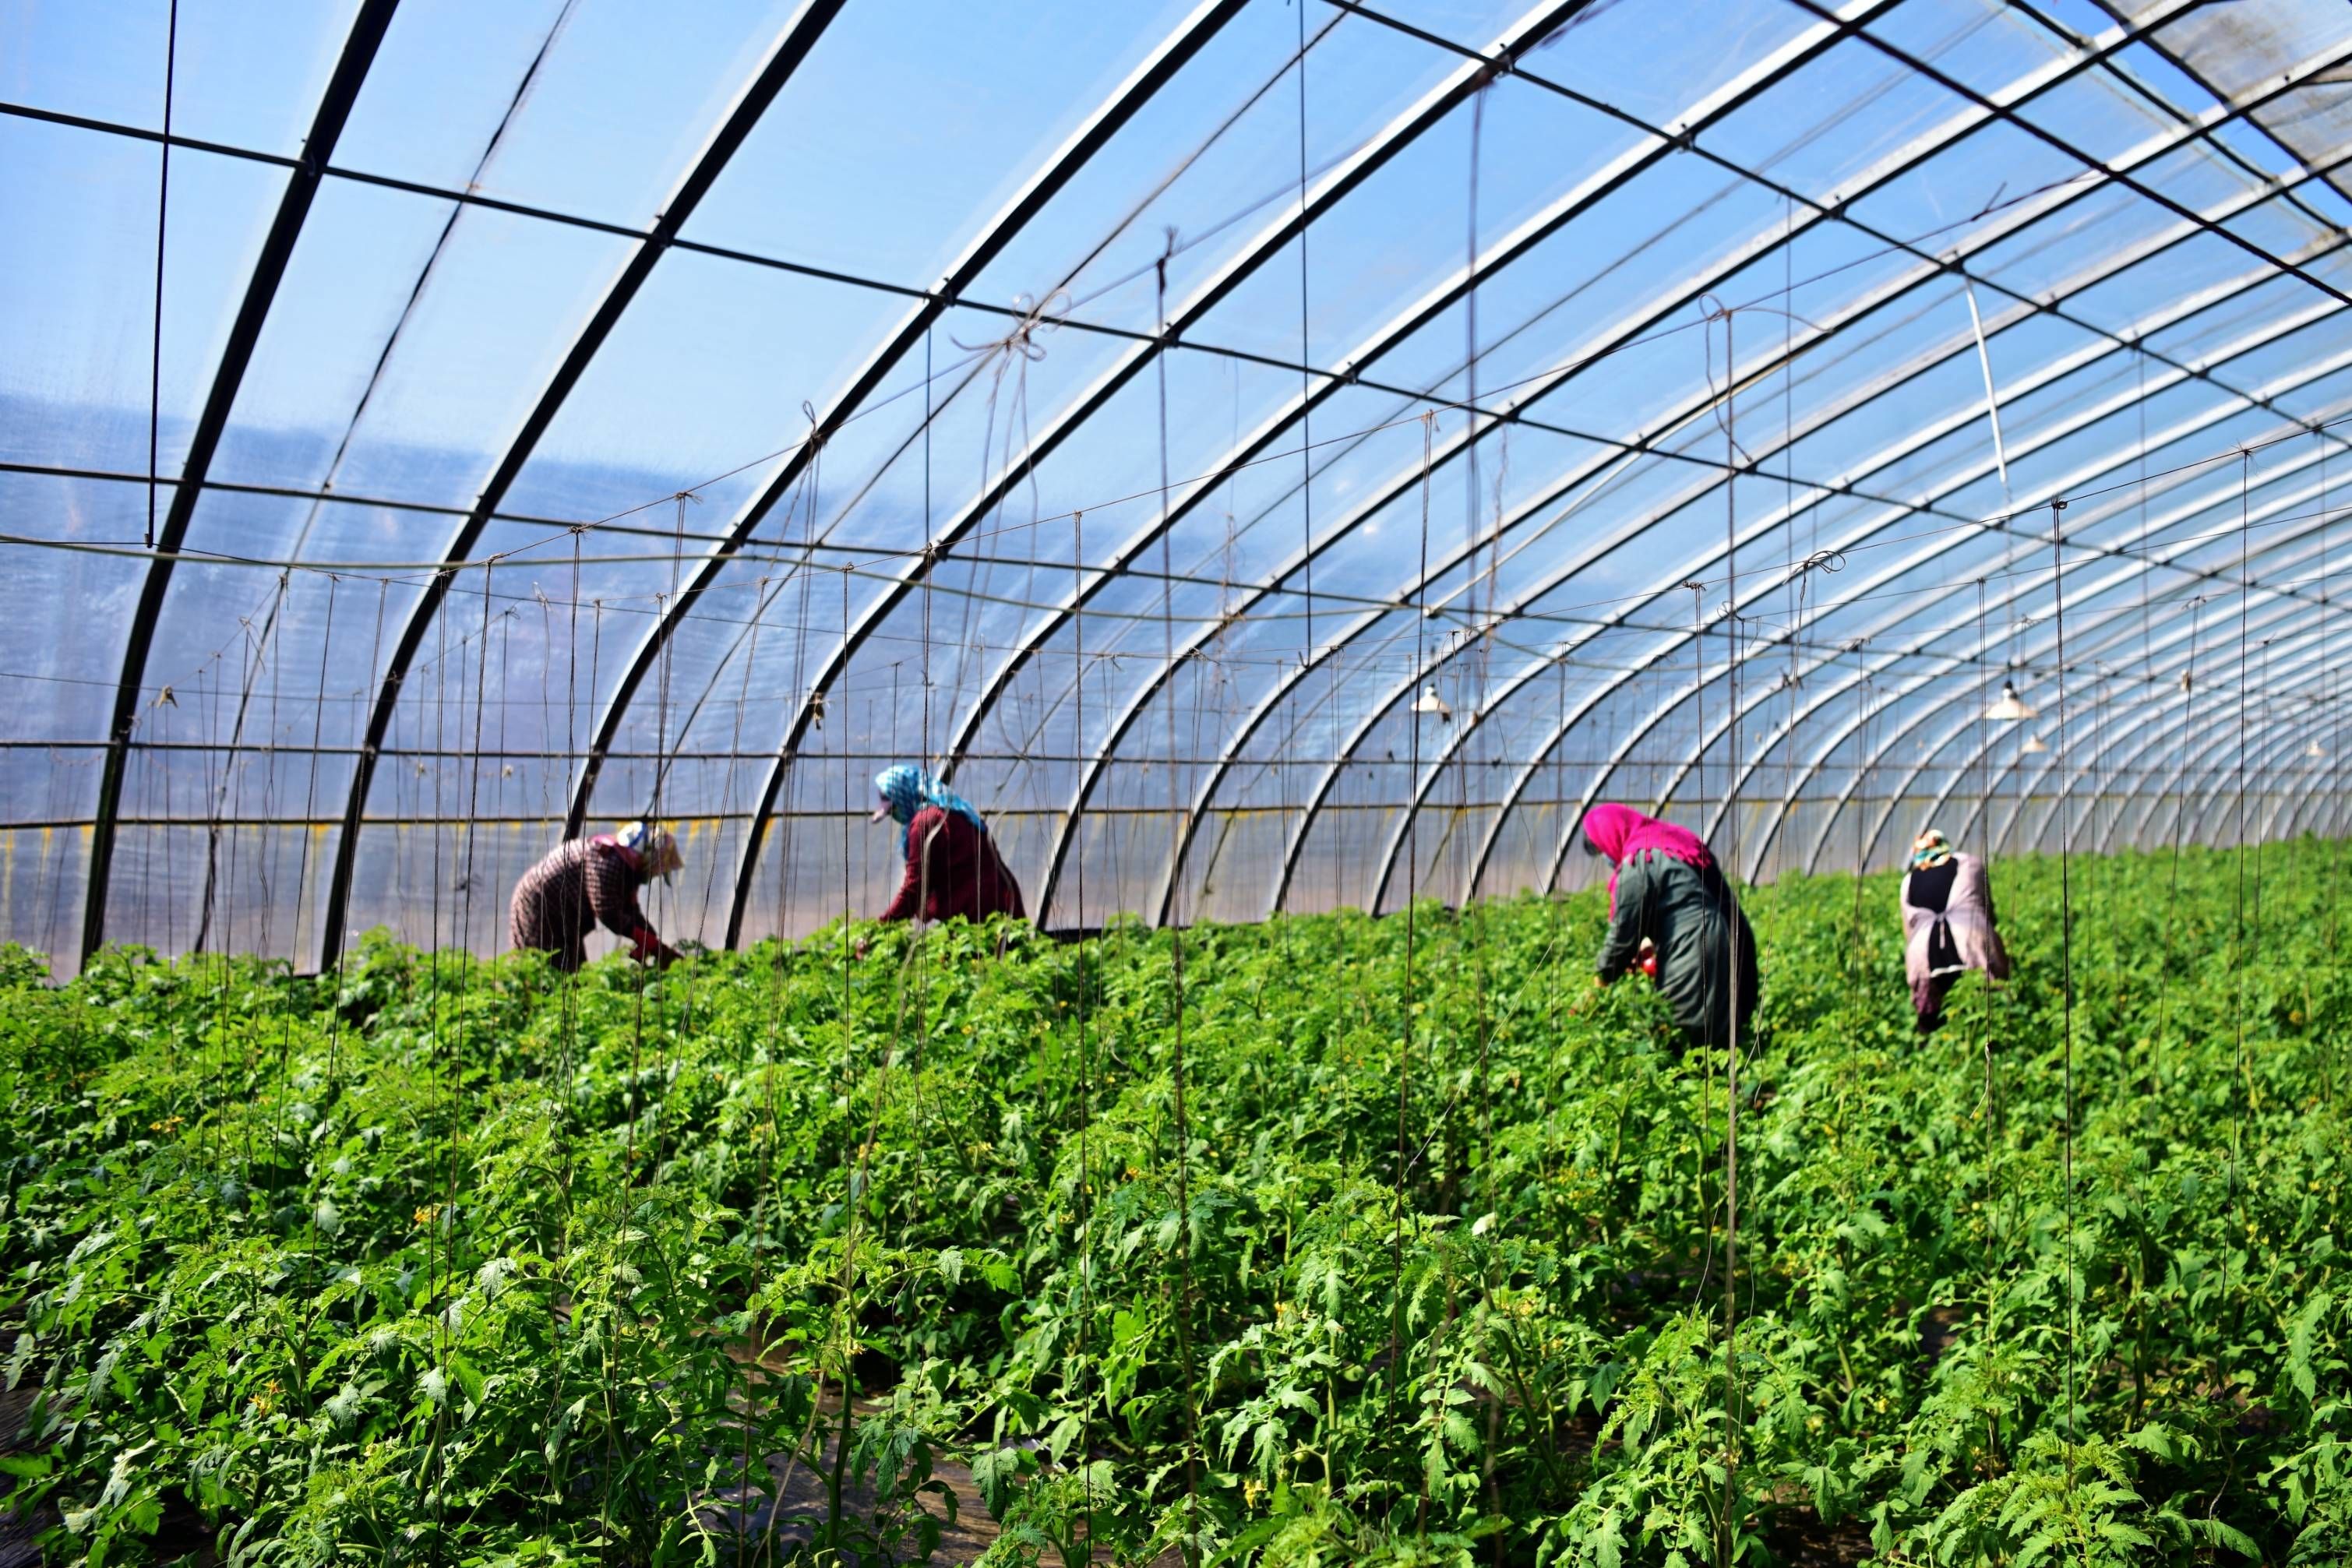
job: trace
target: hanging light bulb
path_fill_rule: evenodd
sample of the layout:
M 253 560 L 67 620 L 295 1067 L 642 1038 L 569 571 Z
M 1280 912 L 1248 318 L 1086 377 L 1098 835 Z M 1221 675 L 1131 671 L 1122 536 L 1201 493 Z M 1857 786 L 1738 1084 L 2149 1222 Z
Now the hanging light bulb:
M 2035 755 L 2046 753 L 2049 748 L 2039 737 L 2029 735 L 2020 748 L 2021 755 Z
M 2313 758 L 2325 758 L 2328 754 L 2327 750 L 2315 738 L 2308 742 L 2304 753 L 2305 757 Z
M 1450 723 L 1452 713 L 1450 706 L 1440 697 L 1434 683 L 1425 683 L 1423 692 L 1413 706 L 1412 711 L 1418 714 L 1434 714 L 1444 722 Z
M 1986 709 L 1984 716 L 1989 720 L 2009 722 L 2036 717 L 2036 711 L 2020 699 L 2011 683 L 2004 680 L 2000 697 Z

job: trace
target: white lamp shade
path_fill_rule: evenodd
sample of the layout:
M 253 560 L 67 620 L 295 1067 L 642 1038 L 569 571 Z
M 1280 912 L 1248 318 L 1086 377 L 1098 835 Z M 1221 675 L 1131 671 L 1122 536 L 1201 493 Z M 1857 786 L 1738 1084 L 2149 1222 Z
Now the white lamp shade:
M 2004 681 L 2000 697 L 1987 707 L 1984 716 L 1990 720 L 2008 722 L 2031 718 L 2036 716 L 2036 710 L 2025 704 L 2018 696 L 2011 683 Z

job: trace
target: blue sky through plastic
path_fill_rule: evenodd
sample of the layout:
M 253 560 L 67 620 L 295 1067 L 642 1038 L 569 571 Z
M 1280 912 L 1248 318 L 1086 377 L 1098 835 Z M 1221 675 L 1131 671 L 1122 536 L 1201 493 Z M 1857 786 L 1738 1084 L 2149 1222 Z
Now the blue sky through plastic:
M 779 746 L 875 755 L 950 743 L 1022 810 L 1264 806 L 1273 773 L 1217 763 L 1227 751 L 1311 753 L 1373 852 L 1454 758 L 1499 763 L 1488 803 L 1572 753 L 1587 788 L 1611 745 L 1671 757 L 1725 746 L 1730 673 L 1684 665 L 1692 615 L 1737 608 L 1752 654 L 1794 669 L 1757 722 L 1838 791 L 1840 702 L 1798 701 L 1867 638 L 1858 688 L 1962 702 L 1993 666 L 2039 690 L 2052 587 L 2025 538 L 1983 520 L 2081 496 L 2081 613 L 2127 706 L 2179 674 L 2160 626 L 2241 591 L 2224 529 L 2232 504 L 2273 534 L 2244 553 L 2280 640 L 2270 675 L 2281 694 L 2334 693 L 2331 514 L 2352 377 L 2342 326 L 2351 115 L 2322 78 L 2352 59 L 2352 21 L 2321 0 L 2019 10 L 1961 0 L 1853 0 L 1830 16 L 1789 2 L 1396 0 L 1359 14 L 1317 0 L 991 6 L 854 0 L 840 9 L 568 385 L 556 373 L 800 8 L 778 0 L 674 9 L 603 0 L 402 0 L 249 348 L 187 542 L 210 555 L 337 567 L 335 579 L 216 560 L 180 568 L 135 683 L 140 739 L 161 738 L 163 685 L 220 678 L 276 697 L 278 715 L 214 744 L 356 746 L 419 591 L 503 461 L 513 473 L 391 711 L 390 741 L 427 750 L 435 705 L 464 674 L 507 724 L 498 773 L 541 820 L 569 805 L 592 735 L 613 741 L 590 815 L 639 809 L 739 822 L 786 800 Z M 144 526 L 164 3 L 57 5 L 0 5 L 0 444 L 8 533 L 134 548 Z M 176 476 L 354 7 L 183 4 L 173 110 L 174 150 L 157 377 L 158 473 Z M 16 615 L 0 678 L 88 685 L 88 705 L 17 701 L 19 737 L 89 749 L 122 672 L 121 612 L 74 633 Z M 1385 757 L 1433 682 L 1480 730 L 1410 776 Z M 135 555 L 45 563 L 36 580 L 126 612 L 143 569 Z M 372 820 L 444 810 L 449 781 L 383 770 L 363 809 Z M 0 805 L 28 824 L 93 809 L 18 768 Z M 1958 716 L 1905 740 L 1928 764 L 1979 740 Z M 2215 456 L 2286 442 L 2236 494 Z M 924 298 L 981 245 L 983 265 L 953 303 Z M 740 825 L 709 838 L 711 853 L 753 854 Z M 1979 577 L 2006 637 L 1975 632 Z M 1568 730 L 1544 706 L 1577 670 Z

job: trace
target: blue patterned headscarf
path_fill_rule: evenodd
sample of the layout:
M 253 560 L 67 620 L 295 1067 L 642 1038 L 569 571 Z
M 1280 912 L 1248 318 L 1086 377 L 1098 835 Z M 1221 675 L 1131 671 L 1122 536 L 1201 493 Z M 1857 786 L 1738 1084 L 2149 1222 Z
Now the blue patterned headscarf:
M 908 830 L 914 817 L 926 807 L 938 807 L 964 818 L 984 835 L 987 828 L 975 809 L 926 769 L 902 763 L 891 767 L 876 775 L 876 789 L 887 805 L 892 819 L 901 825 L 901 853 L 907 849 Z

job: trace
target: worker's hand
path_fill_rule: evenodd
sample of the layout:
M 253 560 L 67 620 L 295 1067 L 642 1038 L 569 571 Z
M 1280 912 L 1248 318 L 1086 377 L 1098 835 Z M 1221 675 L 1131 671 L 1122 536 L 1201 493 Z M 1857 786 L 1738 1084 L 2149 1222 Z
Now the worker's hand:
M 657 968 L 665 970 L 679 960 L 682 956 L 676 948 L 664 945 L 656 948 L 654 957 Z
M 860 936 L 853 944 L 853 953 L 856 959 L 864 960 L 870 951 L 870 937 Z

